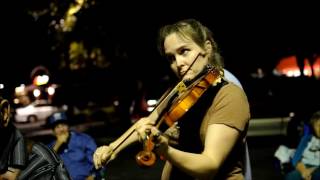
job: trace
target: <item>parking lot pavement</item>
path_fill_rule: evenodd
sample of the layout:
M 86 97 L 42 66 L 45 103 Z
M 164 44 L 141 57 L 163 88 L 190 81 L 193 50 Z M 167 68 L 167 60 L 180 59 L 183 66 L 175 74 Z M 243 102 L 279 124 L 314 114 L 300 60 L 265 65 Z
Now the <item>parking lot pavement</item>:
M 251 164 L 252 170 L 252 174 L 253 180 L 281 180 L 284 178 L 281 174 L 279 169 L 277 169 L 277 165 L 274 156 L 274 154 L 279 145 L 283 143 L 285 138 L 284 136 L 261 136 L 257 137 L 249 137 L 248 140 L 248 144 Z
M 270 136 L 264 137 L 258 136 L 260 137 L 252 137 L 248 138 L 248 144 L 251 163 L 252 172 L 252 176 L 253 180 L 281 180 L 284 179 L 276 167 L 274 156 L 274 153 L 278 147 L 282 143 L 283 137 L 281 136 Z M 157 160 L 155 165 L 151 167 L 147 168 L 143 168 L 138 165 L 135 160 L 135 156 L 142 148 L 140 144 L 136 144 L 121 152 L 115 160 L 111 162 L 105 167 L 106 179 L 111 180 L 159 180 L 161 175 L 162 168 L 164 163 L 162 160 Z
M 135 158 L 136 154 L 141 150 L 142 150 L 142 146 L 139 144 L 137 144 L 132 146 L 120 153 L 116 159 L 111 162 L 105 167 L 106 179 L 111 180 L 160 180 L 162 168 L 164 164 L 164 161 L 157 159 L 155 164 L 153 166 L 149 167 L 141 167 L 136 163 Z
M 252 172 L 253 180 L 279 180 L 283 179 L 280 173 L 276 168 L 276 165 L 274 159 L 274 153 L 279 146 L 284 140 L 284 136 L 248 136 L 248 145 L 251 163 Z M 154 166 L 147 168 L 143 168 L 138 165 L 135 160 L 135 156 L 142 148 L 141 144 L 137 143 L 129 147 L 121 152 L 114 161 L 110 162 L 105 168 L 104 174 L 105 172 L 106 179 L 111 180 L 155 180 L 160 179 L 162 168 L 164 162 L 161 160 L 157 160 Z M 107 144 L 112 141 L 113 141 L 116 136 L 117 138 L 119 133 L 117 129 L 115 132 L 110 131 L 116 128 L 106 128 L 98 126 L 91 124 L 84 127 L 77 127 L 77 128 L 85 131 L 91 135 L 95 138 L 98 145 Z M 49 135 L 43 136 L 35 136 L 34 139 L 42 141 L 48 141 Z

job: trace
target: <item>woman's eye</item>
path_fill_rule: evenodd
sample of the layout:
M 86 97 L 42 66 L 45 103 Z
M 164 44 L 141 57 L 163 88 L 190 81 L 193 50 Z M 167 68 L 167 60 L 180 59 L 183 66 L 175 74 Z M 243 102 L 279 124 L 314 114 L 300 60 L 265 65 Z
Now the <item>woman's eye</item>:
M 190 51 L 187 49 L 181 49 L 180 52 L 181 55 L 185 55 Z

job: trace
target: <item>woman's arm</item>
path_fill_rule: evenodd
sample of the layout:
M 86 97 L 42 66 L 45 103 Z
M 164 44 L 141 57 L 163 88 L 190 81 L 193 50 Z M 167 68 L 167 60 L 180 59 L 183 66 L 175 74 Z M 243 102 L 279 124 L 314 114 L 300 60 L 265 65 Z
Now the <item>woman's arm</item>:
M 105 145 L 98 147 L 94 153 L 93 158 L 94 164 L 96 169 L 100 168 L 104 165 L 105 165 L 110 161 L 114 159 L 117 155 L 117 154 L 130 145 L 139 140 L 139 137 L 136 132 L 135 129 L 143 125 L 148 124 L 154 124 L 154 120 L 153 122 L 151 118 L 142 118 L 134 124 L 124 133 L 118 138 L 114 141 L 109 144 L 110 145 Z
M 162 171 L 161 180 L 169 180 L 172 168 L 172 166 L 170 162 L 168 161 L 166 161 Z
M 201 178 L 212 178 L 216 173 L 231 151 L 235 144 L 239 136 L 239 131 L 235 129 L 225 125 L 221 124 L 213 124 L 209 125 L 206 137 L 204 150 L 201 154 L 197 154 L 185 152 L 175 149 L 169 146 L 166 152 L 162 153 L 168 161 L 186 173 L 194 177 Z

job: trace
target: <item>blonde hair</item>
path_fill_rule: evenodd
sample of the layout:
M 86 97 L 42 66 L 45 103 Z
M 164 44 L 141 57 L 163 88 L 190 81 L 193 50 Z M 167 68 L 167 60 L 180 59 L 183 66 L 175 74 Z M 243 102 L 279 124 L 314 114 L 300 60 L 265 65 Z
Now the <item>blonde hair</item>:
M 199 46 L 204 49 L 205 49 L 205 44 L 207 40 L 211 42 L 212 46 L 212 53 L 213 51 L 211 58 L 209 59 L 210 63 L 218 69 L 220 70 L 224 67 L 223 59 L 220 54 L 218 46 L 213 37 L 213 33 L 205 26 L 203 25 L 198 21 L 194 19 L 186 19 L 176 22 L 176 23 L 163 26 L 159 31 L 158 42 L 158 49 L 161 55 L 163 56 L 165 55 L 164 44 L 165 38 L 169 35 L 173 33 L 177 33 L 183 37 L 190 39 L 196 43 Z

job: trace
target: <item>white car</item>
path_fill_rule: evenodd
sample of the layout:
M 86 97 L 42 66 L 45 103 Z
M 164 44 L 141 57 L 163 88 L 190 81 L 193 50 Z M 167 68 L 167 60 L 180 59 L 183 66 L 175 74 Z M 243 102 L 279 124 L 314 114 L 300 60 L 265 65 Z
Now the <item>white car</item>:
M 44 100 L 37 100 L 39 101 L 35 101 L 28 105 L 24 107 L 22 107 L 16 108 L 14 118 L 15 116 L 15 121 L 19 123 L 33 122 L 40 121 L 45 121 L 52 113 L 57 112 L 62 110 L 66 110 L 66 107 L 59 108 L 48 103 L 48 101 Z

